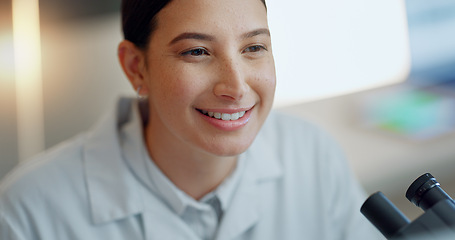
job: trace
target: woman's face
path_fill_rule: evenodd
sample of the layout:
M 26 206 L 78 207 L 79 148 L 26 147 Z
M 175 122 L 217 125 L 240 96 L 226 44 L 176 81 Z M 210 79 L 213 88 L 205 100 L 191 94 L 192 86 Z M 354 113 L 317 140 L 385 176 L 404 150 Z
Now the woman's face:
M 170 144 L 179 149 L 190 149 L 218 156 L 235 156 L 246 150 L 254 139 L 271 109 L 275 88 L 275 71 L 265 7 L 260 0 L 174 0 L 157 14 L 157 28 L 152 34 L 146 53 L 146 65 L 144 77 L 149 96 L 150 110 L 149 134 L 153 134 L 152 139 L 159 139 L 159 144 Z

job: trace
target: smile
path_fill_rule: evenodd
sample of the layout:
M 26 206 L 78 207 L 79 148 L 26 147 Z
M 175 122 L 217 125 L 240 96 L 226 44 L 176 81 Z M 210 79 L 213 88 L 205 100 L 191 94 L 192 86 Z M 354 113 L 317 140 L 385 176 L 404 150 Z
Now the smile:
M 217 119 L 225 121 L 233 121 L 237 120 L 241 118 L 245 115 L 246 111 L 242 111 L 230 114 L 228 113 L 215 112 L 211 112 L 203 110 L 197 109 L 198 111 L 207 116 Z

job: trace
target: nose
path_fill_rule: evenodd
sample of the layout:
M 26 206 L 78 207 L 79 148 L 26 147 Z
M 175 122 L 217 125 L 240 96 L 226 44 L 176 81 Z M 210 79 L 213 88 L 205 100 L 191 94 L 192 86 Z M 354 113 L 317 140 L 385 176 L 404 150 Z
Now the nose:
M 236 59 L 231 57 L 232 58 L 226 58 L 220 62 L 219 66 L 219 70 L 217 74 L 217 80 L 215 85 L 213 89 L 214 94 L 218 97 L 228 100 L 235 101 L 241 100 L 248 91 L 249 87 L 248 86 L 246 75 L 242 68 L 243 67 L 242 63 L 240 59 Z

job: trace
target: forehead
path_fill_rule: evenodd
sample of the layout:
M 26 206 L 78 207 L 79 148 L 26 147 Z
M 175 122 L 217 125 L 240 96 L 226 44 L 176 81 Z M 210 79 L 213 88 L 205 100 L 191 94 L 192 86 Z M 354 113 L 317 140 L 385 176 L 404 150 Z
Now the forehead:
M 267 23 L 267 15 L 265 5 L 259 0 L 173 0 L 157 14 L 157 25 L 156 32 L 171 37 L 182 32 L 205 32 L 213 34 L 221 33 L 226 34 L 240 34 L 258 28 L 268 28 Z

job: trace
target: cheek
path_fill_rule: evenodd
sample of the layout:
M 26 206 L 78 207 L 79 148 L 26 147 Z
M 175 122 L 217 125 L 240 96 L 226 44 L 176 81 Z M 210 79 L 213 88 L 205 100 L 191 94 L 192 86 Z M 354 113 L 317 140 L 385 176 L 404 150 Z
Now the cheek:
M 276 84 L 276 77 L 275 68 L 273 62 L 274 61 L 272 61 L 267 64 L 262 65 L 260 68 L 256 68 L 255 83 L 255 89 L 262 99 L 262 100 L 266 102 L 273 101 L 273 97 L 275 92 Z
M 166 105 L 179 106 L 191 104 L 203 90 L 204 86 L 203 87 L 204 76 L 194 73 L 200 73 L 200 71 L 195 71 L 189 67 L 176 65 L 174 63 L 174 67 L 167 67 L 162 64 L 160 72 L 155 72 L 154 76 L 151 80 L 152 92 L 158 96 L 160 96 L 161 101 Z

